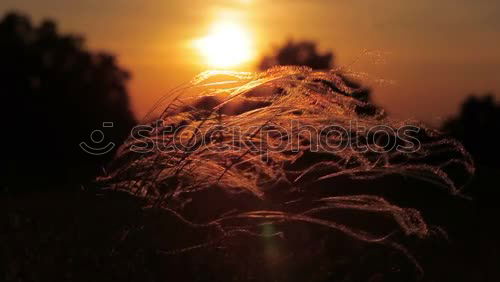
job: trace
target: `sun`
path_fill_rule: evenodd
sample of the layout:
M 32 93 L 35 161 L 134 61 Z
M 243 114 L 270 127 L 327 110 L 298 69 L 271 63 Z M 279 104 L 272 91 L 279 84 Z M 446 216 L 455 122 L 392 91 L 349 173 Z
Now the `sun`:
M 194 45 L 205 59 L 207 64 L 213 67 L 219 67 L 223 68 L 237 66 L 249 61 L 253 58 L 251 36 L 243 27 L 233 22 L 223 21 L 225 22 L 218 22 L 213 25 L 208 35 L 194 41 Z

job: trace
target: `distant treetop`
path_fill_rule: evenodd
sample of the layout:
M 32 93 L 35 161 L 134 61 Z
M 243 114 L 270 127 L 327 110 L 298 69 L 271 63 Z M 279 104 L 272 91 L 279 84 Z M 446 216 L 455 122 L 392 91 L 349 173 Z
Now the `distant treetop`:
M 333 66 L 333 59 L 334 57 L 332 52 L 327 52 L 321 55 L 317 50 L 316 43 L 311 41 L 300 41 L 296 42 L 289 40 L 286 44 L 277 50 L 275 54 L 263 58 L 259 66 L 259 70 L 265 70 L 277 65 L 295 65 L 306 66 L 316 70 L 325 69 L 331 69 Z

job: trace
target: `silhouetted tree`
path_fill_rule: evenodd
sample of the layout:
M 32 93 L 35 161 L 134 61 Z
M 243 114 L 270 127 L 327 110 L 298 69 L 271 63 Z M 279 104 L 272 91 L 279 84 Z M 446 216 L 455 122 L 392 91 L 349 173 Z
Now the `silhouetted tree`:
M 316 43 L 312 41 L 300 41 L 296 42 L 290 40 L 281 47 L 276 50 L 274 54 L 263 57 L 259 65 L 259 69 L 263 71 L 275 66 L 306 66 L 311 68 L 314 70 L 328 70 L 334 68 L 334 57 L 333 53 L 329 51 L 323 54 L 320 54 L 317 49 Z M 350 87 L 357 90 L 354 96 L 358 99 L 366 102 L 370 100 L 371 91 L 370 90 L 351 80 L 344 76 L 342 76 L 345 83 Z M 344 93 L 341 89 L 335 88 L 336 92 Z
M 112 55 L 101 53 L 91 53 L 83 47 L 84 39 L 77 36 L 59 34 L 55 22 L 45 21 L 38 26 L 33 25 L 28 17 L 13 13 L 5 16 L 0 22 L 0 94 L 2 98 L 0 118 L 3 123 L 1 169 L 1 185 L 5 188 L 17 188 L 21 187 L 35 190 L 45 187 L 72 186 L 93 178 L 99 169 L 112 155 L 97 156 L 86 153 L 79 147 L 80 142 L 87 142 L 89 146 L 100 147 L 109 142 L 113 142 L 119 145 L 128 134 L 135 121 L 129 109 L 128 93 L 125 86 L 130 74 L 118 67 Z M 102 144 L 95 144 L 91 141 L 90 134 L 94 130 L 102 130 L 105 134 Z M 103 128 L 103 122 L 113 122 L 113 128 Z M 100 141 L 102 136 L 95 135 L 94 140 Z
M 499 160 L 500 156 L 500 148 L 498 144 L 498 135 L 500 131 L 500 105 L 495 102 L 492 94 L 481 97 L 471 96 L 463 103 L 459 116 L 451 119 L 444 123 L 443 129 L 462 142 L 466 148 L 472 155 L 477 162 L 492 167 L 498 167 L 500 164 Z
M 315 70 L 324 69 L 331 69 L 333 65 L 333 59 L 334 57 L 332 52 L 327 52 L 324 54 L 319 54 L 317 50 L 316 43 L 309 41 L 294 42 L 290 40 L 283 46 L 276 51 L 276 54 L 269 56 L 265 56 L 262 60 L 259 66 L 260 70 L 264 70 L 277 65 L 294 65 L 307 66 Z

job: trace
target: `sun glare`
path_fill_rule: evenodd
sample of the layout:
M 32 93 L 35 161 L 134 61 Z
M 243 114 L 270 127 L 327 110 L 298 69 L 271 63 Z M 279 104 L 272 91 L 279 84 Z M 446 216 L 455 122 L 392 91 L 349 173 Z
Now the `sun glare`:
M 250 34 L 241 26 L 232 22 L 219 22 L 213 25 L 208 35 L 197 40 L 195 40 L 194 44 L 202 56 L 206 59 L 206 63 L 212 67 L 219 67 L 223 68 L 236 66 L 242 64 L 251 60 L 253 56 Z

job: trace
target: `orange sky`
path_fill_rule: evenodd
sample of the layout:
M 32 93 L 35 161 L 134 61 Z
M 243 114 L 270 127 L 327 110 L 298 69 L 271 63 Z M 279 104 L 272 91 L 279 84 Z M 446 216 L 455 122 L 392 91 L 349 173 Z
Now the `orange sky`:
M 261 54 L 289 38 L 317 40 L 323 50 L 331 49 L 336 53 L 336 65 L 349 65 L 366 50 L 371 50 L 352 66 L 353 71 L 366 73 L 374 90 L 374 100 L 396 116 L 419 118 L 435 123 L 455 112 L 460 102 L 470 93 L 491 91 L 500 96 L 500 1 L 494 0 L 427 0 L 415 1 L 393 0 L 276 0 L 272 1 L 256 0 L 185 0 L 105 0 L 1 0 L 0 13 L 16 10 L 28 13 L 37 21 L 45 17 L 55 18 L 64 32 L 73 32 L 85 35 L 89 47 L 96 50 L 106 50 L 118 55 L 120 64 L 132 72 L 133 78 L 129 86 L 133 107 L 139 119 L 158 98 L 180 83 L 187 81 L 197 73 L 209 68 L 205 60 L 193 46 L 192 40 L 207 35 L 213 23 L 225 19 L 242 26 L 248 33 L 256 54 Z M 255 70 L 255 60 L 235 68 L 242 70 Z M 395 83 L 376 83 L 378 78 L 392 81 Z

